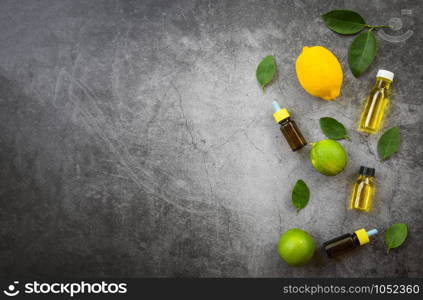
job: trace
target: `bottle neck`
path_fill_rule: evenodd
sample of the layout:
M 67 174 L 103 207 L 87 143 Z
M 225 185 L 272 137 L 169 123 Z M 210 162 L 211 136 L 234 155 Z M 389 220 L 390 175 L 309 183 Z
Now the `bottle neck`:
M 359 174 L 358 180 L 359 179 L 365 179 L 370 180 L 372 181 L 374 177 L 374 176 Z
M 290 122 L 292 120 L 290 119 L 292 118 L 288 117 L 284 119 L 279 122 L 280 125 L 284 125 Z
M 352 241 L 355 247 L 359 247 L 360 246 L 360 242 L 357 235 L 355 234 L 357 233 L 353 233 L 351 236 Z
M 381 77 L 377 77 L 376 80 L 375 87 L 380 88 L 378 89 L 382 88 L 389 89 L 392 82 L 388 79 Z

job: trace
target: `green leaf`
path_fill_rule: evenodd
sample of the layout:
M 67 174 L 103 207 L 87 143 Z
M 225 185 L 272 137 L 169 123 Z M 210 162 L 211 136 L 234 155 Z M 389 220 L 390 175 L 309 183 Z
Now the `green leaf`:
M 360 76 L 369 66 L 373 61 L 376 55 L 378 47 L 378 44 L 375 36 L 371 30 L 360 34 L 353 40 L 348 52 L 348 58 L 349 66 L 353 74 L 356 78 Z
M 400 143 L 400 132 L 398 127 L 393 127 L 385 132 L 380 138 L 377 145 L 377 151 L 381 160 L 384 160 L 388 158 L 398 150 Z
M 292 191 L 292 201 L 293 205 L 297 208 L 297 212 L 298 211 L 305 207 L 308 203 L 310 196 L 310 192 L 308 187 L 304 181 L 300 179 L 296 183 Z
M 276 73 L 276 65 L 274 57 L 270 55 L 264 58 L 260 63 L 257 68 L 256 72 L 256 76 L 258 81 L 262 87 L 264 92 L 266 86 L 272 81 Z
M 389 250 L 400 246 L 403 244 L 407 237 L 408 233 L 407 225 L 403 223 L 399 223 L 393 225 L 389 227 L 385 234 L 385 244 L 387 248 L 387 252 L 389 253 Z
M 362 16 L 357 13 L 353 11 L 347 10 L 334 10 L 322 15 L 322 17 L 327 27 L 333 31 L 337 33 L 346 35 L 358 33 L 366 26 L 365 21 Z
M 324 118 L 320 118 L 320 126 L 322 131 L 329 139 L 338 140 L 345 139 L 349 139 L 347 135 L 347 132 L 343 124 L 337 121 L 336 119 L 328 117 L 322 117 Z

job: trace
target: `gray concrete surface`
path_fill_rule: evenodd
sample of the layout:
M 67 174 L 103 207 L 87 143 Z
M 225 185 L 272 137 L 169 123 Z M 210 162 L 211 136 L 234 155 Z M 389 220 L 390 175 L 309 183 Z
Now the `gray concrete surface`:
M 0 1 L 0 276 L 86 276 L 295 277 L 346 277 L 423 276 L 422 172 L 423 168 L 422 141 L 422 5 L 417 1 L 227 1 Z M 315 172 L 309 163 L 308 148 L 296 153 L 291 152 L 272 118 L 271 100 L 277 99 L 289 109 L 309 141 L 324 139 L 317 120 L 325 115 L 335 117 L 347 126 L 352 142 L 342 141 L 349 155 L 348 169 L 336 177 L 326 177 Z M 356 9 L 371 25 L 402 21 L 402 28 L 379 33 L 380 48 L 375 62 L 360 79 L 355 79 L 348 69 L 346 55 L 352 37 L 341 37 L 328 30 L 319 16 L 330 9 Z M 384 129 L 395 125 L 401 128 L 402 142 L 399 153 L 386 162 L 379 162 L 375 148 L 380 134 L 368 137 L 354 131 L 363 100 L 372 85 L 377 68 L 386 68 L 396 73 L 390 112 Z M 298 85 L 294 64 L 303 46 L 324 45 L 340 59 L 345 74 L 341 95 L 335 102 L 328 102 L 311 97 Z M 291 268 L 278 258 L 276 247 L 280 234 L 295 226 L 311 233 L 319 247 L 312 262 L 305 267 Z M 362 227 L 379 229 L 382 233 L 371 244 L 343 258 L 330 261 L 321 253 L 320 244 L 326 240 Z M 347 202 L 360 165 L 375 166 L 378 190 L 373 212 L 361 213 L 347 210 Z M 278 64 L 279 77 L 264 95 L 256 82 L 255 70 L 260 58 L 274 53 Z M 387 227 L 397 221 L 409 224 L 409 238 L 403 246 L 386 255 L 382 236 Z M 310 204 L 297 215 L 290 201 L 291 187 L 301 177 L 311 188 Z M 407 33 L 413 35 L 404 41 L 391 42 Z

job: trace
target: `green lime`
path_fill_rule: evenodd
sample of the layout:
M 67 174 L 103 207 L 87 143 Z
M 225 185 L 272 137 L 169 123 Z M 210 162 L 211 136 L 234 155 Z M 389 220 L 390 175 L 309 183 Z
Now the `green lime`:
M 333 140 L 327 139 L 313 144 L 312 149 L 310 153 L 310 157 L 311 163 L 316 170 L 321 173 L 328 176 L 332 176 L 336 175 L 342 171 L 347 164 L 348 159 L 345 151 L 341 144 Z
M 306 232 L 298 228 L 294 228 L 287 231 L 282 235 L 279 241 L 278 246 L 278 252 L 280 257 L 288 264 L 292 266 L 300 266 L 305 264 L 311 259 L 314 254 L 315 248 L 315 244 L 313 238 Z

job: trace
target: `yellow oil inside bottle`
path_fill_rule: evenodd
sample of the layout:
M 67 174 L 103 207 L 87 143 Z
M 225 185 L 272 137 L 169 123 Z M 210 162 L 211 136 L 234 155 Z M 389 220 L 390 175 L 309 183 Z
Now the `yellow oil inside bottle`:
M 363 110 L 359 124 L 358 130 L 363 132 L 370 133 L 376 133 L 380 129 L 384 116 L 386 110 L 389 104 L 389 98 L 391 85 L 392 81 L 386 78 L 381 77 L 377 77 L 376 82 L 371 91 L 365 103 L 364 110 Z
M 371 207 L 375 190 L 372 176 L 360 175 L 357 180 L 353 188 L 350 204 L 350 209 L 355 209 L 363 211 L 369 211 Z

